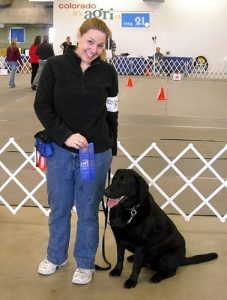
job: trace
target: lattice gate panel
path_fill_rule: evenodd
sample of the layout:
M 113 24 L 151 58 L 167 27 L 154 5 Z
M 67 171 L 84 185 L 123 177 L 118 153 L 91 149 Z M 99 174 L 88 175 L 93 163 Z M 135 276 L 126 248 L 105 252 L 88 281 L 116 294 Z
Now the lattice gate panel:
M 214 165 L 223 155 L 227 153 L 227 145 L 218 151 L 215 156 L 210 159 L 205 159 L 201 153 L 196 148 L 193 144 L 189 144 L 172 159 L 169 158 L 156 143 L 153 143 L 138 156 L 135 159 L 119 141 L 118 143 L 119 155 L 122 155 L 126 161 L 124 167 L 129 169 L 133 168 L 141 174 L 149 184 L 150 188 L 160 195 L 164 200 L 160 208 L 165 209 L 168 205 L 172 208 L 174 212 L 182 215 L 184 219 L 188 221 L 196 214 L 198 214 L 205 206 L 209 209 L 212 215 L 216 216 L 221 222 L 225 222 L 227 218 L 227 213 L 219 212 L 212 201 L 219 193 L 225 193 L 227 184 L 226 178 L 217 171 Z M 0 204 L 2 204 L 13 214 L 15 214 L 30 201 L 42 211 L 47 217 L 49 214 L 49 210 L 37 196 L 39 191 L 46 183 L 46 177 L 45 172 L 41 171 L 36 165 L 35 156 L 35 152 L 28 154 L 17 144 L 13 138 L 10 138 L 8 142 L 0 149 Z M 192 176 L 185 175 L 179 166 L 179 162 L 190 152 L 201 162 L 199 168 L 195 170 Z M 143 165 L 143 160 L 145 160 L 152 151 L 158 154 L 162 162 L 162 169 L 152 177 Z M 184 193 L 186 189 L 190 189 L 191 193 L 194 194 L 199 201 L 190 212 L 185 212 L 179 203 L 179 197 Z M 215 187 L 207 192 L 206 194 L 200 190 L 197 181 L 205 171 L 211 173 L 216 183 Z M 175 191 L 170 194 L 163 188 L 160 182 L 166 176 L 168 172 L 174 172 L 175 176 L 181 182 Z M 8 187 L 12 183 L 21 191 L 23 196 L 19 199 L 17 205 L 10 205 L 9 195 L 6 191 Z M 10 147 L 14 147 L 19 155 L 21 160 L 17 166 L 12 169 L 9 165 L 9 160 L 3 159 Z M 32 169 L 38 176 L 37 182 L 32 175 L 32 186 L 28 187 L 23 180 L 23 175 L 20 179 L 20 173 L 27 168 Z

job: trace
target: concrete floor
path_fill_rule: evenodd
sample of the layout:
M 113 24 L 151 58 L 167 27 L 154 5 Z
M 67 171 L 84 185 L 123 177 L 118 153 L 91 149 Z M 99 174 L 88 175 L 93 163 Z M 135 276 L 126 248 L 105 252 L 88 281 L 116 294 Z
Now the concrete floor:
M 119 299 L 130 299 L 187 300 L 198 299 L 215 300 L 226 300 L 227 289 L 226 285 L 227 271 L 227 226 L 213 217 L 194 217 L 191 222 L 186 222 L 179 216 L 170 216 L 187 240 L 187 255 L 216 251 L 219 255 L 219 259 L 199 265 L 180 267 L 176 275 L 156 285 L 149 282 L 152 272 L 147 269 L 143 269 L 140 275 L 138 284 L 135 289 L 128 290 L 123 288 L 124 281 L 129 277 L 131 270 L 131 264 L 126 261 L 121 277 L 113 278 L 108 275 L 108 271 L 97 271 L 91 284 L 84 286 L 72 285 L 71 280 L 75 267 L 72 251 L 73 247 L 73 239 L 71 240 L 68 264 L 51 276 L 45 277 L 38 275 L 37 268 L 40 261 L 45 255 L 46 244 L 48 235 L 47 224 L 47 218 L 36 208 L 24 208 L 15 216 L 11 215 L 5 207 L 0 206 L 0 235 L 1 239 L 0 256 L 1 265 L 0 280 L 0 294 L 2 300 L 60 300 L 65 299 L 69 300 L 78 299 L 97 300 L 106 299 L 110 300 Z M 112 232 L 108 226 L 106 234 L 106 256 L 114 266 L 116 257 L 116 250 Z M 104 221 L 102 212 L 100 212 L 100 238 L 102 238 Z M 97 264 L 104 265 L 100 248 L 97 257 Z M 76 216 L 73 215 L 72 237 L 74 237 Z
M 16 215 L 12 215 L 5 206 L 0 205 L 0 237 L 1 241 L 0 252 L 1 269 L 0 276 L 0 300 L 20 300 L 83 299 L 114 299 L 118 297 L 124 299 L 169 299 L 189 300 L 193 299 L 220 300 L 225 300 L 227 291 L 225 284 L 227 276 L 227 241 L 226 237 L 227 229 L 226 223 L 221 223 L 216 217 L 206 216 L 194 216 L 190 222 L 185 222 L 182 216 L 171 215 L 171 217 L 185 237 L 187 242 L 188 255 L 213 251 L 218 252 L 219 258 L 214 261 L 199 265 L 180 268 L 176 276 L 155 285 L 148 282 L 151 275 L 149 270 L 144 269 L 140 276 L 138 285 L 135 289 L 127 290 L 122 287 L 131 270 L 131 265 L 126 262 L 124 272 L 120 278 L 110 278 L 107 272 L 96 272 L 93 282 L 87 286 L 76 286 L 71 284 L 71 278 L 75 268 L 72 253 L 72 240 L 70 246 L 69 263 L 54 275 L 47 278 L 37 275 L 37 266 L 45 255 L 46 244 L 48 236 L 47 218 L 39 209 L 32 207 L 23 207 Z M 226 96 L 227 92 L 227 84 L 223 81 L 210 81 L 188 80 L 177 82 L 170 79 L 157 79 L 133 77 L 133 87 L 127 87 L 127 77 L 119 77 L 120 87 L 120 112 L 119 141 L 135 156 L 141 153 L 153 141 L 157 142 L 170 157 L 177 151 L 192 141 L 209 158 L 227 143 L 227 120 L 226 116 L 227 106 Z M 33 151 L 33 134 L 42 128 L 33 111 L 34 91 L 29 87 L 30 75 L 17 75 L 15 89 L 8 89 L 8 76 L 0 76 L 0 150 L 10 137 L 14 137 L 18 144 L 28 153 Z M 111 231 L 108 226 L 106 238 L 106 250 L 108 259 L 114 264 L 116 253 L 114 239 Z M 6 162 L 14 169 L 17 158 L 17 152 L 8 150 L 0 159 Z M 167 101 L 157 101 L 157 94 L 162 85 L 167 93 Z M 6 193 L 12 197 L 12 204 L 17 204 L 18 193 L 13 188 L 9 188 Z M 113 170 L 125 164 L 119 152 L 119 157 L 113 159 Z M 226 178 L 225 157 L 220 161 L 222 177 Z M 100 211 L 100 238 L 102 237 L 104 221 Z M 26 170 L 24 177 L 34 180 L 31 170 Z M 101 249 L 97 256 L 97 263 L 102 264 Z M 210 185 L 210 178 L 206 178 L 204 185 L 207 190 Z M 222 210 L 226 213 L 226 205 L 222 194 Z M 72 237 L 75 231 L 76 216 L 74 214 Z M 4 177 L 4 173 L 0 168 L 0 185 Z M 167 185 L 174 185 L 173 177 Z M 44 190 L 43 192 L 44 204 L 46 200 Z M 191 170 L 191 162 L 186 167 Z M 152 168 L 159 164 L 158 160 Z

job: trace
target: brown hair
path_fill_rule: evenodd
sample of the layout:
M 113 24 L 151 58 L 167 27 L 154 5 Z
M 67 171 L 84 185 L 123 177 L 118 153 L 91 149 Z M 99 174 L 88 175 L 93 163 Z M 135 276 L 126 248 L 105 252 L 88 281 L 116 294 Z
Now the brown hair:
M 16 39 L 12 39 L 11 44 L 12 47 L 17 47 L 17 40 Z
M 82 23 L 82 24 L 79 29 L 79 32 L 81 36 L 87 32 L 91 29 L 99 30 L 99 31 L 103 32 L 106 36 L 106 41 L 110 36 L 111 38 L 111 31 L 104 21 L 100 20 L 102 19 L 94 18 L 90 18 L 86 20 Z
M 41 36 L 39 35 L 37 35 L 34 40 L 34 45 L 39 45 L 41 42 Z
M 104 47 L 100 56 L 101 60 L 106 61 L 107 56 L 106 51 L 106 50 Z

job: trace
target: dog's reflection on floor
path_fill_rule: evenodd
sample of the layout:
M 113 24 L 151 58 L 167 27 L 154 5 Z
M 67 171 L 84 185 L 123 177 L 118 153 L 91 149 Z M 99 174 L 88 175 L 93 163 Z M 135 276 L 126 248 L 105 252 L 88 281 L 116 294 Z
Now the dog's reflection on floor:
M 110 209 L 109 222 L 115 238 L 117 247 L 117 262 L 114 268 L 110 272 L 110 276 L 120 276 L 122 272 L 125 252 L 127 250 L 133 253 L 128 259 L 133 265 L 131 274 L 124 284 L 124 288 L 132 288 L 136 286 L 140 272 L 142 267 L 148 267 L 157 272 L 151 278 L 151 282 L 157 283 L 167 278 L 175 275 L 178 267 L 193 264 L 197 264 L 212 260 L 218 257 L 218 253 L 210 253 L 197 255 L 190 257 L 186 257 L 185 239 L 172 221 L 161 208 L 157 205 L 149 191 L 149 187 L 145 180 L 138 173 L 131 169 L 118 169 L 114 175 L 111 183 L 105 190 L 105 195 L 108 199 L 108 206 Z

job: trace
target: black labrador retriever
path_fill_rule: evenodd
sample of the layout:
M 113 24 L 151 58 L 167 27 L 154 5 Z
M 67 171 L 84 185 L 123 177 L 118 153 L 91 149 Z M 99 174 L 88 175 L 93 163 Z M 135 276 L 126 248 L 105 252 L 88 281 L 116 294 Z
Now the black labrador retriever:
M 115 238 L 117 246 L 117 261 L 116 265 L 110 272 L 110 276 L 120 276 L 123 269 L 124 254 L 126 249 L 134 254 L 127 258 L 133 263 L 132 273 L 123 286 L 126 288 L 132 288 L 136 286 L 141 267 L 146 266 L 157 272 L 151 278 L 151 282 L 157 283 L 164 279 L 175 275 L 178 267 L 184 265 L 197 264 L 212 260 L 218 257 L 218 253 L 210 253 L 186 257 L 185 240 L 173 222 L 157 204 L 149 192 L 149 187 L 145 180 L 137 173 L 133 170 L 129 169 L 119 169 L 115 174 L 110 185 L 105 190 L 105 195 L 108 199 L 107 205 L 110 209 L 109 222 Z

